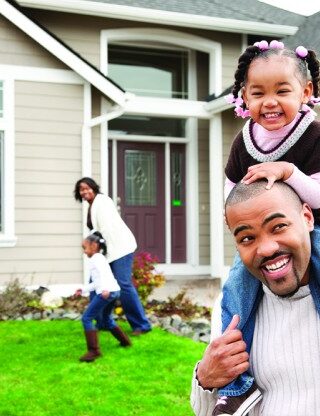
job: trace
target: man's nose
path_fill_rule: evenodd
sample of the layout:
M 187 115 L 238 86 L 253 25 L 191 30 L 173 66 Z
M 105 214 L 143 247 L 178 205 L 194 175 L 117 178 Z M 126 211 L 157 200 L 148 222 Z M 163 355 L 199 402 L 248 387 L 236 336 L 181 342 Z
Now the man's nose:
M 257 254 L 262 257 L 269 257 L 271 256 L 278 251 L 279 251 L 279 244 L 275 241 L 269 238 L 266 238 L 258 242 Z

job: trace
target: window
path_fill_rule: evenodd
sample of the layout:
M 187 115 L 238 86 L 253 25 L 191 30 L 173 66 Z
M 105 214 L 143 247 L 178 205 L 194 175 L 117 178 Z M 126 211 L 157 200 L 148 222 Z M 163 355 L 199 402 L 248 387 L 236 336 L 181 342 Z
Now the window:
M 188 52 L 180 50 L 167 50 L 156 48 L 147 48 L 119 45 L 109 45 L 108 52 L 108 76 L 126 90 L 141 96 L 148 96 L 168 98 L 188 98 L 188 87 L 187 82 L 188 76 Z
M 114 119 L 109 122 L 109 128 L 113 134 L 122 135 L 140 135 L 149 136 L 172 137 L 185 137 L 186 133 L 186 122 L 184 119 L 166 118 L 159 117 L 139 116 L 124 115 Z

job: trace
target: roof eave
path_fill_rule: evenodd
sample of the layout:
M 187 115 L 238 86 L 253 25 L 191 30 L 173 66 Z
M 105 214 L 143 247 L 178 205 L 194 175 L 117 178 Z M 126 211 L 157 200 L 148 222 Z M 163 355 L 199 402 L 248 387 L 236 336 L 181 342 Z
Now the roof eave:
M 293 35 L 298 31 L 298 26 L 283 25 L 249 21 L 232 19 L 228 19 L 183 13 L 136 7 L 81 0 L 63 0 L 59 1 L 55 0 L 18 0 L 21 6 L 39 9 L 104 17 L 144 22 L 202 29 L 227 32 L 254 34 L 273 36 L 278 36 Z
M 84 79 L 98 89 L 106 96 L 119 105 L 124 105 L 126 100 L 125 93 L 118 88 L 113 84 L 98 71 L 94 69 L 78 56 L 72 52 L 56 39 L 30 19 L 24 14 L 5 0 L 0 0 L 0 13 L 8 20 L 29 36 L 73 70 L 77 73 Z

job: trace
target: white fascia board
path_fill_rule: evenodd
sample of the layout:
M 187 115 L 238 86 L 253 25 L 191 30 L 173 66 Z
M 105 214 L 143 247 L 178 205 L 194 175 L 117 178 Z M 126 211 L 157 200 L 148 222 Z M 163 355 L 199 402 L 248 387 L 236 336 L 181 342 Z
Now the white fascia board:
M 81 0 L 37 0 L 20 0 L 19 4 L 26 7 L 56 11 L 89 15 L 112 18 L 116 19 L 136 21 L 185 27 L 190 27 L 200 29 L 228 32 L 254 34 L 273 36 L 277 36 L 294 35 L 299 28 L 295 26 L 274 24 L 233 19 L 228 19 L 183 13 L 144 8 Z
M 232 105 L 228 104 L 226 100 L 226 96 L 223 96 L 211 101 L 206 103 L 204 107 L 205 109 L 211 116 L 215 114 L 219 113 L 228 109 L 232 108 Z
M 172 99 L 131 96 L 126 102 L 124 106 L 124 113 L 134 115 L 144 115 L 183 118 L 194 117 L 202 119 L 210 119 L 211 115 L 205 108 L 206 103 L 201 101 L 196 101 L 180 99 Z
M 38 43 L 59 59 L 105 95 L 119 105 L 122 105 L 125 101 L 125 93 L 118 88 L 97 71 L 92 68 L 81 59 L 35 23 L 13 6 L 4 0 L 0 0 L 0 12 L 3 16 Z

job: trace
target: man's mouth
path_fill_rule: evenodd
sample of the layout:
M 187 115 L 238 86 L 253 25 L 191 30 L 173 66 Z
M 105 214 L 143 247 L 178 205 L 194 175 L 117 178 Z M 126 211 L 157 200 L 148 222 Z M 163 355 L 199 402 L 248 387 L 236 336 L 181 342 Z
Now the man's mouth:
M 286 275 L 290 267 L 291 261 L 290 263 L 291 257 L 290 255 L 282 255 L 272 260 L 270 260 L 261 264 L 261 268 L 264 276 L 265 277 L 269 279 L 274 280 L 282 278 Z

